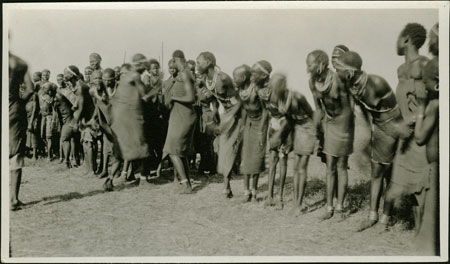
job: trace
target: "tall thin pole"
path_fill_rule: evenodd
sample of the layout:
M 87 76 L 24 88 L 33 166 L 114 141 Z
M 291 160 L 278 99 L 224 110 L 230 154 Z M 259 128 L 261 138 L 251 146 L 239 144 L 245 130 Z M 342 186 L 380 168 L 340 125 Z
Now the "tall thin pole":
M 162 72 L 164 69 L 164 49 L 163 42 L 162 40 L 161 51 L 161 63 L 160 61 L 161 67 Z

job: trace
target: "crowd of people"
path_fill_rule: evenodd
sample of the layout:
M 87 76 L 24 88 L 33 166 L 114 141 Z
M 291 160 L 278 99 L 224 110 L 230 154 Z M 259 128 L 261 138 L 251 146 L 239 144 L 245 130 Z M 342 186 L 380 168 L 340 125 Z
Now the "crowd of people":
M 75 65 L 68 66 L 58 75 L 56 84 L 49 81 L 51 72 L 46 69 L 28 76 L 26 63 L 11 53 L 9 59 L 9 85 L 11 210 L 20 209 L 23 204 L 18 197 L 25 154 L 34 159 L 42 157 L 50 161 L 57 158 L 69 168 L 83 165 L 87 174 L 104 179 L 103 188 L 111 192 L 115 187 L 133 183 L 144 186 L 160 175 L 165 166 L 174 166 L 174 183 L 182 194 L 192 194 L 190 171 L 194 165 L 199 173 L 223 175 L 223 195 L 230 200 L 233 196 L 230 179 L 233 172 L 244 175 L 244 202 L 258 202 L 258 178 L 265 170 L 266 149 L 269 151 L 268 190 L 265 205 L 282 208 L 288 153 L 294 153 L 293 186 L 293 208 L 298 215 L 305 212 L 303 201 L 306 186 L 309 158 L 316 152 L 326 165 L 326 209 L 320 220 L 324 221 L 334 217 L 346 218 L 344 204 L 348 179 L 348 158 L 353 152 L 355 124 L 355 107 L 359 107 L 363 115 L 371 125 L 371 179 L 369 216 L 356 230 L 362 231 L 377 224 L 387 230 L 395 200 L 408 195 L 415 198 L 414 210 L 417 242 L 432 254 L 439 254 L 439 232 L 438 206 L 439 196 L 439 93 L 438 24 L 429 30 L 428 39 L 432 59 L 418 54 L 427 38 L 427 31 L 421 24 L 409 23 L 399 34 L 396 52 L 406 60 L 398 69 L 398 87 L 394 91 L 383 77 L 362 70 L 363 60 L 358 53 L 343 45 L 337 45 L 329 57 L 324 50 L 312 50 L 307 57 L 307 70 L 310 75 L 309 87 L 314 99 L 314 110 L 301 92 L 288 89 L 286 75 L 273 72 L 271 64 L 263 59 L 250 66 L 245 64 L 236 67 L 231 76 L 220 70 L 213 52 L 201 52 L 195 60 L 187 60 L 181 50 L 174 51 L 168 64 L 170 76 L 164 81 L 159 61 L 138 54 L 134 55 L 131 62 L 112 68 L 102 69 L 100 54 L 92 53 L 83 75 Z M 273 194 L 278 163 L 280 175 L 278 197 Z M 383 213 L 378 214 L 384 180 L 386 185 Z

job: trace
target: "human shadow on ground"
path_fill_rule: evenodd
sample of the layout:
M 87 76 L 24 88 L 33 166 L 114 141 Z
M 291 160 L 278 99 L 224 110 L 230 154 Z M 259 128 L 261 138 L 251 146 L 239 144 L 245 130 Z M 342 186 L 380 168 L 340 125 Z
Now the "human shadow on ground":
M 49 205 L 57 203 L 80 199 L 105 193 L 108 191 L 102 190 L 95 190 L 84 193 L 74 192 L 69 192 L 69 193 L 50 196 L 44 197 L 39 200 L 32 201 L 26 203 L 26 207 L 24 209 L 31 205 L 37 204 L 43 202 L 44 202 L 43 205 Z M 131 185 L 125 185 L 114 187 L 114 191 L 118 191 L 135 187 L 137 186 L 135 185 L 129 184 Z

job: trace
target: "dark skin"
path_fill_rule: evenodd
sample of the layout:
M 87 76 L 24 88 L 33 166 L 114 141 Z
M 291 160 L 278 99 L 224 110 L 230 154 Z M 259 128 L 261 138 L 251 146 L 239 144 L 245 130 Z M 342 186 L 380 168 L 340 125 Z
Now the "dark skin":
M 304 210 L 302 208 L 302 203 L 306 187 L 307 177 L 307 168 L 309 160 L 309 155 L 295 155 L 294 164 L 294 204 L 293 213 L 299 213 Z M 291 106 L 287 114 L 296 115 L 306 115 L 310 118 L 314 117 L 313 116 L 313 110 L 304 96 L 298 92 L 294 92 Z
M 173 58 L 179 73 L 184 84 L 184 93 L 178 95 L 172 94 L 171 101 L 183 103 L 193 104 L 195 101 L 195 93 L 192 81 L 193 77 L 189 71 L 185 71 L 186 63 L 184 59 L 178 58 Z M 192 192 L 192 188 L 190 183 L 189 172 L 189 166 L 188 162 L 187 157 L 181 157 L 174 154 L 170 154 L 169 156 L 180 178 L 183 183 L 184 188 L 183 193 L 187 194 Z
M 311 54 L 307 59 L 307 68 L 311 78 L 309 83 L 311 92 L 312 92 L 316 109 L 314 113 L 313 118 L 316 128 L 319 129 L 323 117 L 325 113 L 322 108 L 322 103 L 328 114 L 332 116 L 338 116 L 344 111 L 351 111 L 352 108 L 350 98 L 342 82 L 337 77 L 331 85 L 330 90 L 326 96 L 324 96 L 316 89 L 323 85 L 326 77 L 330 70 L 322 62 L 318 62 L 316 58 Z M 326 200 L 329 207 L 333 207 L 333 198 L 337 193 L 337 203 L 342 209 L 348 182 L 348 175 L 347 171 L 348 165 L 348 156 L 342 157 L 335 157 L 330 155 L 326 155 L 326 159 L 327 171 L 326 169 L 327 189 Z M 332 212 L 327 212 L 322 218 L 324 221 L 332 216 Z M 335 188 L 335 184 L 337 181 L 337 191 Z
M 278 204 L 274 201 L 274 191 L 276 171 L 276 167 L 279 162 L 280 164 L 280 194 L 279 201 L 277 209 L 283 209 L 284 206 L 283 201 L 284 187 L 287 171 L 287 155 L 284 153 L 279 154 L 278 148 L 270 150 L 269 163 L 269 171 L 268 188 L 269 194 L 265 203 L 266 206 L 273 206 Z M 269 88 L 271 91 L 268 101 L 269 104 L 277 106 L 279 101 L 282 97 L 286 96 L 285 94 L 279 95 L 276 89 L 276 79 L 272 77 L 269 83 Z M 282 133 L 288 129 L 288 121 L 285 119 L 279 121 L 280 123 L 280 128 L 269 138 L 270 142 L 274 142 L 280 139 L 285 139 L 288 135 L 288 133 Z
M 105 72 L 105 74 L 103 74 L 102 85 L 105 89 L 105 95 L 100 102 L 98 102 L 99 109 L 103 109 L 101 114 L 106 117 L 106 126 L 110 126 L 110 114 L 109 110 L 110 104 L 110 96 L 114 95 L 115 87 L 115 77 L 114 73 Z M 108 176 L 108 164 L 110 156 L 107 152 L 103 152 L 103 166 L 101 174 L 97 177 L 103 178 Z M 111 170 L 113 176 L 117 173 L 120 165 L 118 161 L 112 164 Z M 105 137 L 107 137 L 106 133 L 110 131 L 104 131 L 103 126 L 99 126 L 101 127 Z
M 237 89 L 240 91 L 244 90 L 248 90 L 251 84 L 250 77 L 249 79 L 250 74 L 246 72 L 245 68 L 241 67 L 239 67 L 234 70 L 233 75 L 233 80 Z M 224 185 L 225 189 L 229 190 L 231 189 L 230 184 L 230 177 L 224 177 Z M 249 191 L 249 177 L 248 175 L 244 175 L 244 187 L 246 191 Z M 241 101 L 242 106 L 244 109 L 248 109 L 251 111 L 256 107 L 250 107 L 252 106 Z M 242 115 L 239 121 L 242 126 L 245 119 L 246 111 L 242 111 Z M 249 98 L 248 102 L 249 101 L 255 101 L 256 98 Z M 253 97 L 256 97 L 256 92 L 255 94 Z M 245 202 L 246 200 L 247 202 L 247 196 L 246 198 Z
M 365 94 L 360 103 L 356 97 L 355 100 L 356 102 L 361 105 L 363 115 L 368 121 L 368 116 L 371 115 L 373 119 L 384 119 L 388 113 L 382 113 L 371 111 L 361 104 L 363 103 L 373 109 L 379 109 L 385 106 L 392 106 L 396 104 L 395 97 L 383 99 L 388 93 L 392 92 L 392 90 L 387 82 L 382 77 L 375 75 L 368 75 L 368 79 Z M 371 160 L 371 180 L 370 211 L 378 212 L 383 184 L 383 178 L 389 183 L 390 175 L 390 169 L 392 164 L 383 164 Z M 412 131 L 409 126 L 402 119 L 400 115 L 396 120 L 391 121 L 397 135 L 401 138 L 406 139 L 411 135 Z M 348 70 L 338 69 L 337 70 L 338 75 L 342 81 L 346 83 L 346 87 L 351 87 L 354 83 L 359 78 L 362 73 L 361 71 L 357 71 L 353 74 Z M 377 223 L 373 220 L 366 220 L 370 222 L 364 221 L 357 231 L 361 231 Z
M 229 75 L 223 72 L 216 73 L 215 65 L 201 55 L 197 56 L 197 69 L 200 74 L 206 77 L 200 81 L 202 97 L 207 103 L 212 102 L 213 109 L 212 114 L 217 125 L 220 121 L 220 115 L 218 111 L 219 103 L 222 103 L 224 108 L 228 108 L 229 104 L 228 100 L 236 95 L 236 91 L 234 88 L 233 82 Z M 227 175 L 222 175 L 224 179 L 224 184 L 225 190 L 230 190 L 230 182 L 231 172 Z M 212 92 L 209 90 L 205 82 L 212 82 L 214 79 L 216 74 L 218 74 L 216 80 L 215 85 Z M 230 191 L 226 194 L 229 196 Z M 221 102 L 217 101 L 221 99 Z M 215 93 L 215 96 L 212 94 Z
M 427 159 L 430 164 L 430 169 L 433 167 L 439 167 L 439 103 L 438 80 L 434 78 L 425 78 L 424 80 L 428 95 L 427 99 L 422 98 L 418 99 L 418 114 L 416 117 L 416 124 L 414 133 L 414 137 L 418 145 L 426 145 L 426 153 Z M 427 252 L 427 254 L 439 254 L 439 171 L 429 175 L 430 187 L 426 192 L 426 196 L 423 220 L 423 224 L 420 229 L 416 238 L 416 242 L 419 250 Z
M 410 123 L 414 123 L 415 116 L 418 106 L 418 102 L 416 96 L 416 91 L 424 91 L 422 77 L 422 69 L 428 61 L 428 58 L 419 55 L 418 49 L 413 45 L 409 36 L 399 36 L 397 44 L 398 45 L 397 50 L 398 55 L 402 55 L 405 57 L 405 61 L 397 70 L 398 78 L 400 81 L 404 79 L 409 80 L 413 79 L 413 91 L 407 94 L 405 100 L 399 100 L 399 106 L 404 120 Z M 396 197 L 400 196 L 402 191 L 399 186 L 389 185 L 386 194 L 383 212 L 385 215 L 389 216 L 393 207 Z M 423 209 L 425 196 L 424 197 L 425 192 L 414 194 L 419 206 L 413 206 L 414 217 L 415 221 L 416 232 L 418 232 L 418 227 L 420 227 L 423 213 Z M 397 91 L 397 97 L 401 97 L 405 96 Z
M 263 72 L 255 65 L 251 69 L 251 81 L 255 87 L 255 92 L 251 93 L 247 101 L 242 101 L 242 106 L 248 116 L 256 116 L 261 114 L 263 110 L 263 106 L 259 98 L 257 93 L 258 89 L 262 88 L 267 81 L 269 80 L 269 76 Z M 255 174 L 251 175 L 247 173 L 244 177 L 244 190 L 249 193 L 250 178 L 252 178 L 252 190 L 257 191 L 258 187 L 259 174 Z M 249 196 L 245 198 L 244 202 L 254 200 L 252 201 L 256 201 L 256 197 Z M 261 122 L 267 122 L 267 116 L 266 114 Z
M 91 97 L 89 93 L 89 86 L 87 85 L 77 77 L 65 69 L 64 74 L 67 84 L 75 90 L 74 92 L 77 97 L 77 104 L 71 108 L 75 111 L 73 112 L 74 124 L 74 129 L 78 129 L 78 125 L 80 121 L 84 118 L 84 120 L 89 120 L 93 117 L 95 108 Z M 72 155 L 75 156 L 75 144 L 74 139 L 71 139 L 71 142 L 63 142 L 66 149 L 64 152 L 67 153 L 67 149 L 72 152 Z
M 439 161 L 439 93 L 435 89 L 437 83 L 436 79 L 424 79 L 425 86 L 428 92 L 428 100 L 419 97 L 418 104 L 418 114 L 416 117 L 416 124 L 414 132 L 414 136 L 417 144 L 421 146 L 426 144 L 426 149 L 427 159 L 429 163 L 435 162 Z
M 39 112 L 38 114 L 39 107 L 38 109 L 38 97 L 37 92 L 32 95 L 33 105 L 30 121 L 28 124 L 27 130 L 30 131 L 37 128 L 33 128 L 33 125 L 38 116 Z M 37 158 L 37 147 L 34 147 L 32 151 L 33 155 L 33 158 L 36 162 Z
M 10 70 L 9 77 L 10 77 L 9 81 L 10 89 L 15 89 L 19 90 L 20 84 L 24 83 L 24 88 L 18 99 L 24 104 L 26 103 L 33 94 L 34 90 L 34 86 L 32 82 L 31 78 L 27 70 L 28 68 L 27 64 L 22 60 L 14 55 L 10 54 L 9 64 Z M 23 203 L 18 199 L 21 181 L 22 173 L 22 169 L 17 169 L 15 170 L 10 170 L 10 199 L 11 209 L 14 210 L 18 208 Z
M 43 95 L 49 96 L 51 103 L 45 102 L 47 101 L 42 101 L 42 106 L 46 108 L 53 109 L 53 91 L 50 83 L 46 83 L 42 88 L 42 92 L 41 96 L 45 96 Z M 48 160 L 50 161 L 52 157 L 52 143 L 53 139 L 51 138 L 46 138 L 46 144 L 47 148 Z

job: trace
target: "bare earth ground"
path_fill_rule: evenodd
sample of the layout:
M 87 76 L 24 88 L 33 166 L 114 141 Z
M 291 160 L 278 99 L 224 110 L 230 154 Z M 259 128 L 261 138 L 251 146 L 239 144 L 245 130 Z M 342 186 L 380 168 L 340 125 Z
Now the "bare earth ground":
M 310 207 L 310 212 L 296 217 L 290 215 L 292 190 L 292 160 L 290 158 L 285 199 L 286 205 L 283 211 L 264 207 L 264 202 L 243 204 L 243 185 L 241 177 L 235 176 L 232 181 L 232 188 L 235 195 L 230 201 L 222 197 L 222 180 L 218 177 L 194 177 L 197 182 L 194 195 L 182 195 L 175 193 L 170 174 L 157 179 L 150 188 L 130 187 L 112 192 L 103 192 L 102 187 L 103 180 L 82 175 L 82 168 L 67 170 L 55 161 L 49 163 L 43 160 L 33 163 L 27 159 L 20 199 L 28 204 L 24 209 L 10 213 L 10 251 L 12 257 L 159 256 L 227 256 L 258 255 L 263 256 L 276 255 L 281 256 L 369 255 L 376 256 L 399 255 L 415 255 L 410 244 L 413 237 L 411 218 L 408 210 L 399 210 L 389 232 L 380 234 L 376 227 L 360 233 L 353 232 L 359 223 L 368 216 L 369 159 L 363 155 L 362 148 L 367 143 L 366 130 L 360 126 L 357 130 L 356 150 L 350 159 L 349 181 L 350 189 L 346 201 L 349 217 L 340 223 L 336 217 L 322 223 L 317 219 L 324 211 L 325 167 L 316 156 L 311 156 L 306 197 L 306 202 Z M 260 181 L 260 198 L 265 197 L 267 192 L 267 177 L 265 173 Z

